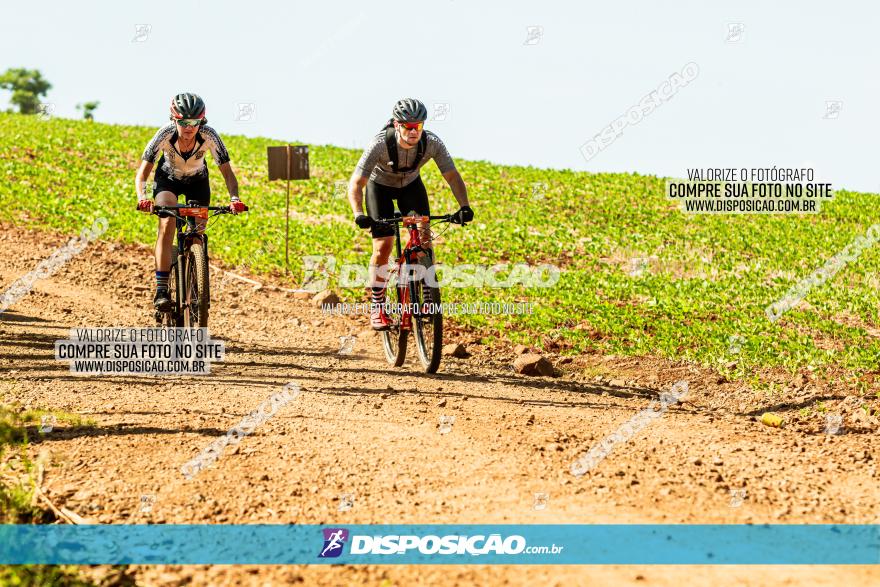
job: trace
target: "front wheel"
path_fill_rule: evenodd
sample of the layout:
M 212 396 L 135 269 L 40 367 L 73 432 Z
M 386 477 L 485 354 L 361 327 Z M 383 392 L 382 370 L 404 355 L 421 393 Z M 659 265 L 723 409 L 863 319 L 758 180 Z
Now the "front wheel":
M 439 288 L 430 286 L 422 279 L 414 279 L 409 282 L 412 295 L 412 301 L 414 328 L 414 333 L 420 362 L 427 373 L 436 373 L 440 365 L 442 348 L 442 320 L 440 296 Z
M 204 244 L 200 242 L 193 242 L 185 259 L 185 272 L 186 276 L 184 298 L 184 327 L 207 327 L 209 302 L 208 293 L 208 262 Z
M 388 315 L 392 323 L 391 328 L 382 332 L 383 338 L 383 347 L 387 362 L 396 367 L 402 366 L 405 361 L 409 331 L 402 328 L 402 318 L 401 309 L 405 300 L 408 296 L 406 288 L 399 285 L 395 279 L 394 286 L 389 285 L 387 289 L 393 291 L 393 295 L 389 291 L 386 298 L 390 301 Z

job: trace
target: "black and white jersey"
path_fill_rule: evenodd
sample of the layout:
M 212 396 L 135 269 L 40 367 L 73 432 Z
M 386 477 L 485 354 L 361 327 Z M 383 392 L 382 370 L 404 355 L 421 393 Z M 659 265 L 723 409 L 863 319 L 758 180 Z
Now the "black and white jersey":
M 207 177 L 208 170 L 204 159 L 206 152 L 210 151 L 215 162 L 219 166 L 230 161 L 229 153 L 218 133 L 211 126 L 201 126 L 196 136 L 196 143 L 192 150 L 185 154 L 180 152 L 178 145 L 179 136 L 176 130 L 176 126 L 173 122 L 158 130 L 143 152 L 142 160 L 155 164 L 157 156 L 161 155 L 157 172 L 179 181 L 188 182 Z

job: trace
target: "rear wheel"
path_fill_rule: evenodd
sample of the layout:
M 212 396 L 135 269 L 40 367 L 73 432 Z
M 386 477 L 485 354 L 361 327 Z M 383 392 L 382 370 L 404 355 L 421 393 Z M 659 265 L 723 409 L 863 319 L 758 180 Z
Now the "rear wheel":
M 382 331 L 383 341 L 383 347 L 387 361 L 396 367 L 402 366 L 405 361 L 408 331 L 401 328 L 401 309 L 408 295 L 405 287 L 400 287 L 394 278 L 394 288 L 390 284 L 387 289 L 386 299 L 390 302 L 388 305 L 389 309 L 387 313 L 392 325 L 388 330 Z
M 208 266 L 206 252 L 204 246 L 201 242 L 193 242 L 186 257 L 185 268 L 186 276 L 186 290 L 184 294 L 184 309 L 183 314 L 185 327 L 208 327 L 208 309 L 209 305 L 208 292 Z
M 442 347 L 442 315 L 440 309 L 440 294 L 439 289 L 430 285 L 423 279 L 412 279 L 410 283 L 410 291 L 412 292 L 414 332 L 420 362 L 427 373 L 435 373 L 440 366 Z M 425 257 L 426 264 L 429 268 L 432 264 L 429 257 Z

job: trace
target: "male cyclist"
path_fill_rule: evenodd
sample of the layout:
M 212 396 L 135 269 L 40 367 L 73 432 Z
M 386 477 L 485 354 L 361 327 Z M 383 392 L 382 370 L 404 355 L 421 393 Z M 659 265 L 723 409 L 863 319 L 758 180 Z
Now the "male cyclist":
M 444 144 L 436 134 L 422 129 L 428 113 L 425 105 L 417 99 L 407 98 L 399 101 L 394 105 L 391 119 L 385 129 L 377 135 L 366 149 L 358 163 L 349 183 L 349 199 L 358 227 L 371 230 L 373 240 L 373 251 L 370 263 L 371 299 L 371 325 L 374 330 L 387 330 L 391 324 L 381 306 L 385 300 L 385 279 L 379 270 L 388 263 L 394 240 L 394 231 L 390 225 L 374 223 L 377 219 L 393 217 L 395 200 L 400 211 L 406 215 L 413 211 L 420 215 L 430 216 L 428 196 L 420 175 L 420 168 L 433 158 L 461 208 L 454 215 L 454 222 L 462 224 L 473 220 L 473 212 L 469 206 L 466 186 Z M 430 246 L 430 232 L 427 224 L 420 225 L 423 244 Z M 363 208 L 365 186 L 367 215 Z
M 207 124 L 205 102 L 196 94 L 187 92 L 176 95 L 171 99 L 170 116 L 172 122 L 158 131 L 143 152 L 142 160 L 135 179 L 139 211 L 150 213 L 154 204 L 146 192 L 146 183 L 157 156 L 161 153 L 155 173 L 155 186 L 152 192 L 157 206 L 177 205 L 179 196 L 186 196 L 184 203 L 191 200 L 208 207 L 210 200 L 210 189 L 205 154 L 210 151 L 224 178 L 231 200 L 230 207 L 235 214 L 246 210 L 238 195 L 238 183 L 230 164 L 230 158 L 223 142 L 215 130 Z M 158 236 L 155 250 L 157 287 L 153 305 L 160 311 L 169 311 L 171 304 L 168 289 L 168 282 L 171 263 L 171 254 L 176 225 L 175 217 L 159 218 Z M 205 219 L 197 219 L 200 230 L 204 229 Z

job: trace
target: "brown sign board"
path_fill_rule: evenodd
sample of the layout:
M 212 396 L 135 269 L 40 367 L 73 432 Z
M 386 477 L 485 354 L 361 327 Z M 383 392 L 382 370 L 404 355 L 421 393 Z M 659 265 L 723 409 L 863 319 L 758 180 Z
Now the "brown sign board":
M 286 146 L 273 146 L 267 147 L 269 174 L 269 180 L 294 180 L 309 179 L 309 155 L 308 146 L 302 145 L 290 145 Z

